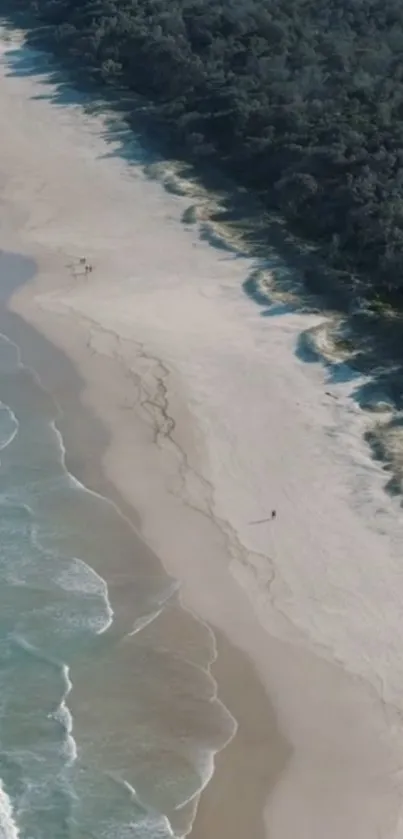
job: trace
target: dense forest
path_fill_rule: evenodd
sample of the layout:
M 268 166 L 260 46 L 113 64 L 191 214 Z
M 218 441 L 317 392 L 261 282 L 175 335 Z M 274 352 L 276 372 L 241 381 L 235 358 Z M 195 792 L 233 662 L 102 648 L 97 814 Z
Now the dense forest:
M 15 0 L 14 6 L 31 11 L 43 28 L 43 37 L 64 60 L 86 69 L 86 74 L 104 84 L 146 95 L 167 137 L 183 155 L 199 161 L 217 161 L 241 183 L 256 192 L 267 208 L 282 213 L 293 229 L 318 244 L 330 263 L 354 276 L 360 276 L 368 295 L 403 305 L 403 7 L 399 0 Z

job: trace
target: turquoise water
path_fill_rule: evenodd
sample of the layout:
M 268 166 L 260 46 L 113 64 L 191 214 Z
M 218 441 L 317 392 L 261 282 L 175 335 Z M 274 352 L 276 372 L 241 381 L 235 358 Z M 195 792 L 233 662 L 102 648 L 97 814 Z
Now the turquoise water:
M 63 441 L 56 427 L 57 409 L 33 372 L 21 364 L 18 348 L 4 336 L 0 339 L 0 839 L 96 839 L 157 839 L 184 834 L 190 825 L 198 793 L 213 772 L 213 755 L 232 735 L 235 723 L 215 696 L 216 686 L 208 671 L 215 654 L 214 637 L 209 629 L 178 607 L 177 583 L 166 575 L 150 552 L 143 550 L 131 528 L 111 503 L 81 486 L 65 469 Z

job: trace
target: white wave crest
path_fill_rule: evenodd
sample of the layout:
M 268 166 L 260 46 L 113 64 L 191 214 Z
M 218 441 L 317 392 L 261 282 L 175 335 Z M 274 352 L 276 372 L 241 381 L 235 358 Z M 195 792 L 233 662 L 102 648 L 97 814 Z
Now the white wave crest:
M 12 804 L 9 797 L 5 791 L 2 781 L 0 779 L 0 839 L 19 839 L 20 833 L 14 817 Z

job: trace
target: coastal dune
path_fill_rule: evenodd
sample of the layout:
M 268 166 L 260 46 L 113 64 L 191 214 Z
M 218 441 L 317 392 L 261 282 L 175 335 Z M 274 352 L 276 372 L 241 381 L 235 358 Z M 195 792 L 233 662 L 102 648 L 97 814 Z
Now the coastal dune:
M 403 836 L 400 818 L 403 790 L 403 656 L 400 632 L 403 601 L 403 525 L 399 504 L 384 493 L 385 476 L 363 440 L 367 420 L 353 399 L 354 379 L 345 368 L 329 381 L 325 366 L 311 363 L 299 349 L 301 334 L 320 326 L 324 318 L 283 307 L 258 305 L 241 290 L 246 279 L 259 265 L 238 253 L 212 247 L 202 236 L 198 223 L 188 227 L 181 221 L 193 198 L 168 194 L 143 168 L 145 154 L 134 139 L 131 160 L 123 159 L 106 116 L 90 116 L 71 90 L 62 97 L 48 80 L 46 62 L 16 38 L 3 41 L 0 71 L 0 106 L 3 114 L 0 162 L 0 239 L 2 248 L 32 257 L 39 268 L 35 279 L 15 291 L 9 308 L 68 357 L 80 373 L 82 405 L 100 421 L 108 434 L 102 458 L 105 486 L 180 586 L 182 604 L 218 631 L 218 657 L 214 667 L 219 697 L 239 722 L 239 732 L 217 758 L 217 771 L 201 798 L 193 836 L 243 838 L 259 799 L 252 788 L 266 789 L 265 830 L 270 839 L 379 839 Z M 56 357 L 29 338 L 10 315 L 11 338 L 17 341 L 62 408 L 61 428 L 72 466 L 89 485 L 98 480 L 90 432 L 83 437 L 71 388 Z M 241 656 L 246 656 L 248 677 L 242 678 Z

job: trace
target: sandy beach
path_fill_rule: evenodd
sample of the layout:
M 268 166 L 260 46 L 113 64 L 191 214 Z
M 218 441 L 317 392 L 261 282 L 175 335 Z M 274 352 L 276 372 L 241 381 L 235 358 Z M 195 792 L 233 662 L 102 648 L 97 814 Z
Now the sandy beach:
M 390 839 L 403 836 L 403 659 L 400 630 L 403 601 L 403 523 L 399 506 L 384 493 L 385 476 L 362 439 L 367 420 L 353 399 L 354 380 L 345 370 L 333 378 L 321 364 L 309 364 L 301 349 L 301 336 L 324 320 L 320 315 L 306 315 L 281 307 L 260 307 L 243 293 L 242 285 L 256 263 L 203 241 L 198 225 L 183 224 L 183 214 L 195 200 L 190 196 L 173 196 L 144 172 L 145 153 L 135 142 L 128 162 L 105 116 L 88 116 L 78 98 L 49 84 L 44 60 L 22 47 L 18 36 L 10 42 L 3 38 L 0 68 L 0 105 L 3 115 L 0 162 L 0 246 L 5 250 L 34 259 L 38 269 L 34 279 L 11 292 L 13 282 L 2 291 L 10 312 L 2 312 L 0 329 L 21 347 L 24 362 L 33 366 L 61 407 L 60 423 L 70 471 L 91 488 L 112 498 L 132 523 L 139 537 L 181 586 L 181 602 L 216 631 L 218 656 L 213 666 L 219 697 L 238 722 L 237 736 L 217 755 L 215 775 L 202 795 L 192 833 L 195 839 L 240 839 L 246 835 L 276 839 Z M 113 586 L 113 562 L 109 569 L 99 570 Z M 94 270 L 86 274 L 81 260 L 85 257 Z

